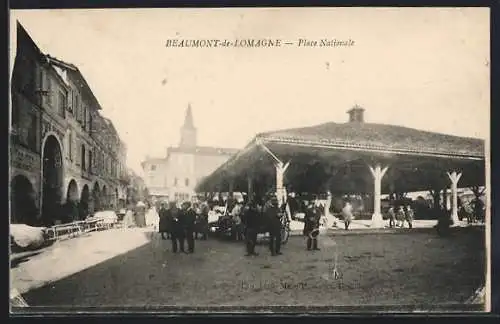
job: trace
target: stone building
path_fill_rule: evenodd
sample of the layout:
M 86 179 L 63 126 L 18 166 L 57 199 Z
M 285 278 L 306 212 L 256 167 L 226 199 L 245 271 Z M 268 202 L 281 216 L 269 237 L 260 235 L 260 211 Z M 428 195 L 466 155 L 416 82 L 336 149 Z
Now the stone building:
M 83 218 L 96 210 L 117 207 L 120 191 L 124 191 L 127 185 L 126 169 L 125 165 L 126 149 L 119 137 L 111 121 L 99 114 L 101 107 L 79 69 L 71 64 L 57 59 L 41 52 L 22 25 L 18 23 L 16 53 L 12 74 L 11 91 L 10 182 L 11 196 L 11 222 L 31 224 L 50 224 Z
M 191 105 L 189 105 L 186 111 L 184 124 L 181 128 L 181 137 L 179 146 L 167 148 L 166 156 L 159 158 L 152 158 L 148 157 L 142 163 L 142 167 L 144 171 L 146 186 L 148 187 L 150 195 L 157 198 L 179 201 L 191 199 L 195 193 L 196 184 L 203 178 L 211 173 L 231 157 L 239 151 L 237 149 L 213 147 L 201 146 L 197 146 L 197 130 L 194 124 Z

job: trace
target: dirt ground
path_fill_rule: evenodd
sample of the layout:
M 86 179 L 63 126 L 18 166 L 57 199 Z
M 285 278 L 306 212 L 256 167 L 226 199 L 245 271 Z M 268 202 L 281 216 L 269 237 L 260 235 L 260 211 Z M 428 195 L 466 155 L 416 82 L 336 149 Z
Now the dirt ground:
M 151 241 L 147 244 L 47 286 L 30 291 L 23 296 L 30 306 L 113 306 L 117 307 L 194 306 L 261 306 L 284 305 L 310 306 L 411 305 L 431 305 L 451 303 L 464 303 L 485 280 L 485 265 L 484 232 L 476 228 L 470 228 L 446 238 L 437 237 L 435 231 L 394 234 L 378 234 L 323 236 L 320 245 L 321 251 L 312 252 L 306 251 L 304 237 L 293 236 L 282 250 L 283 256 L 271 257 L 266 245 L 259 245 L 257 251 L 261 255 L 254 257 L 245 257 L 243 244 L 212 239 L 197 242 L 195 255 L 173 254 L 170 250 L 170 241 L 161 240 L 158 234 L 146 233 Z M 328 274 L 335 268 L 339 271 L 339 278 L 335 279 Z

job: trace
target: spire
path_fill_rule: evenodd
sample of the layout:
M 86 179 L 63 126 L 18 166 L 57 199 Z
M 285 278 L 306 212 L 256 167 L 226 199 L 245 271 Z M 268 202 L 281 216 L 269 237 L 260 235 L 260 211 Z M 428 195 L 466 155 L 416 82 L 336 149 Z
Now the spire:
M 185 119 L 184 124 L 181 129 L 181 137 L 180 144 L 178 144 L 182 147 L 196 147 L 197 138 L 196 129 L 194 126 L 191 104 L 188 104 L 188 107 L 186 111 Z
M 185 119 L 184 123 L 183 128 L 187 128 L 194 129 L 194 124 L 193 120 L 191 104 L 189 102 L 186 112 Z

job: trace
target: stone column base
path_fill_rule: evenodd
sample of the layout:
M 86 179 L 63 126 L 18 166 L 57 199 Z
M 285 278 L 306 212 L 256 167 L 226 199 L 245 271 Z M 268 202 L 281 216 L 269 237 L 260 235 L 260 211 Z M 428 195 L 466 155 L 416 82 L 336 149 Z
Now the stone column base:
M 383 214 L 377 213 L 379 214 L 374 213 L 372 216 L 371 224 L 371 228 L 383 228 L 384 226 L 384 221 L 382 215 Z

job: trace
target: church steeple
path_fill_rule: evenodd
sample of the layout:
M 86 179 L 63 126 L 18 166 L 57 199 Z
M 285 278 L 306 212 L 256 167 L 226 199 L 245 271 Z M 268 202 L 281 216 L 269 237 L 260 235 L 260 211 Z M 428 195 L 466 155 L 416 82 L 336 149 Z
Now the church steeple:
M 188 104 L 187 110 L 186 111 L 184 123 L 181 129 L 181 134 L 180 147 L 196 147 L 197 143 L 197 132 L 195 127 L 194 126 L 192 111 L 191 104 Z
M 193 120 L 191 104 L 189 102 L 186 112 L 185 119 L 184 123 L 183 128 L 191 129 L 195 129 Z

